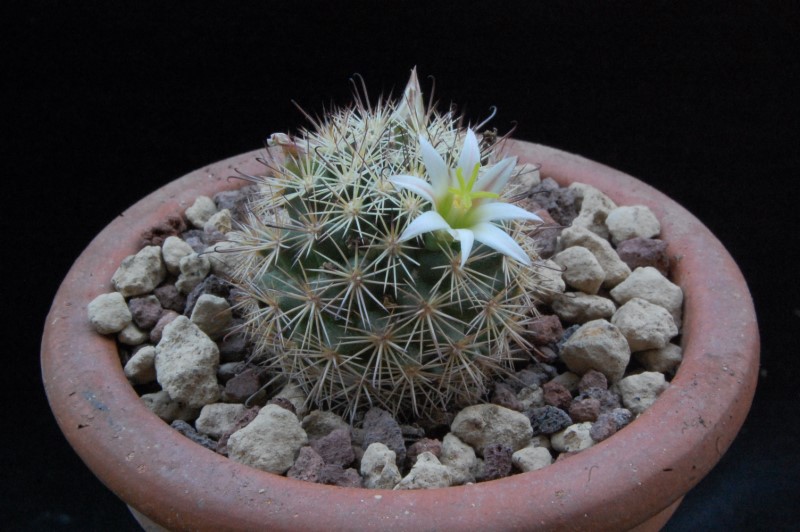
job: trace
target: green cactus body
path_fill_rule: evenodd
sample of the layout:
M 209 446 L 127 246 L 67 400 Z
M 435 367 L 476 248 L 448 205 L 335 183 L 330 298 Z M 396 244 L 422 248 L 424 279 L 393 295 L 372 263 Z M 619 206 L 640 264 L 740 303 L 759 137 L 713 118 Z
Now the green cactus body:
M 387 178 L 397 174 L 426 175 L 417 138 L 426 137 L 446 162 L 455 161 L 464 131 L 452 113 L 424 112 L 403 100 L 370 106 L 360 101 L 353 108 L 337 111 L 297 137 L 280 136 L 279 149 L 272 147 L 266 175 L 258 177 L 258 194 L 251 200 L 249 216 L 229 238 L 239 243 L 240 264 L 234 279 L 242 295 L 241 308 L 258 354 L 266 364 L 304 388 L 313 404 L 352 416 L 363 405 L 378 405 L 397 413 L 401 408 L 423 417 L 474 400 L 486 392 L 492 377 L 511 369 L 516 358 L 527 357 L 523 325 L 533 311 L 538 282 L 537 270 L 478 244 L 462 267 L 458 243 L 445 233 L 429 233 L 401 243 L 400 234 L 426 207 L 426 202 L 412 192 L 396 188 Z M 501 225 L 533 260 L 537 259 L 531 222 L 513 221 Z M 481 160 L 488 163 L 494 154 L 485 140 L 481 148 Z M 514 192 L 512 185 L 502 195 L 509 198 Z

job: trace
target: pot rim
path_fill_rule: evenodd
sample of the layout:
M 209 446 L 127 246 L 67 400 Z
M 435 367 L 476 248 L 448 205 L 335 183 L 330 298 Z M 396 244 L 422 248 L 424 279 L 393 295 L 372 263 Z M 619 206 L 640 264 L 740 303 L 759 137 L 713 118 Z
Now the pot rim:
M 644 414 L 611 438 L 544 469 L 479 484 L 433 490 L 397 491 L 331 487 L 294 480 L 253 469 L 211 452 L 178 434 L 143 405 L 123 374 L 114 340 L 94 333 L 86 318 L 86 306 L 98 295 L 111 291 L 110 278 L 123 258 L 137 251 L 139 233 L 190 206 L 196 197 L 239 186 L 229 175 L 259 173 L 264 149 L 241 154 L 187 174 L 142 199 L 110 223 L 81 254 L 61 285 L 46 320 L 41 356 L 43 380 L 53 413 L 69 442 L 95 475 L 124 501 L 154 521 L 170 529 L 250 529 L 267 525 L 276 530 L 311 529 L 347 530 L 355 527 L 389 530 L 414 528 L 507 530 L 537 528 L 623 529 L 633 527 L 675 503 L 718 462 L 743 424 L 754 394 L 758 373 L 759 339 L 754 307 L 743 276 L 724 247 L 699 220 L 661 192 L 621 172 L 579 156 L 529 142 L 508 139 L 503 149 L 523 163 L 540 163 L 542 176 L 551 176 L 561 184 L 575 181 L 598 187 L 619 205 L 647 205 L 659 218 L 672 262 L 673 281 L 684 289 L 683 362 L 667 390 Z

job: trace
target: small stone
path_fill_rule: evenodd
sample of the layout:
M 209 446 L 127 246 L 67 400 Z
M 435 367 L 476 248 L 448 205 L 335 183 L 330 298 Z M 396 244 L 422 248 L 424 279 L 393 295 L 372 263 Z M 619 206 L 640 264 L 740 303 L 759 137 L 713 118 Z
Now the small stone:
M 538 165 L 527 163 L 516 165 L 512 174 L 511 182 L 518 182 L 523 189 L 530 189 L 540 184 L 541 183 L 540 170 L 540 166 Z
M 408 448 L 406 460 L 409 466 L 413 466 L 418 456 L 424 452 L 429 452 L 438 458 L 440 458 L 442 451 L 442 444 L 439 440 L 427 438 L 422 438 L 414 443 Z
M 544 406 L 544 393 L 542 388 L 538 386 L 526 386 L 517 391 L 517 399 L 520 404 L 521 410 L 523 412 L 534 407 Z
M 258 375 L 259 373 L 257 368 L 251 367 L 244 370 L 226 382 L 222 395 L 222 399 L 228 403 L 244 403 L 249 399 L 261 391 L 262 386 Z
M 513 452 L 510 446 L 502 443 L 495 443 L 483 449 L 484 462 L 483 475 L 480 480 L 486 481 L 493 480 L 505 477 L 511 473 L 512 465 L 512 456 Z
M 630 359 L 630 349 L 625 338 L 616 326 L 605 320 L 594 320 L 583 325 L 570 338 L 564 345 L 561 351 L 561 358 L 572 372 L 581 375 L 592 369 L 602 372 L 610 382 L 615 382 L 622 378 Z
M 349 429 L 337 429 L 319 439 L 310 441 L 310 445 L 323 459 L 326 464 L 334 464 L 346 467 L 352 463 L 355 457 L 351 444 L 350 432 Z
M 168 310 L 163 312 L 157 323 L 150 331 L 150 342 L 157 345 L 161 340 L 163 333 L 163 329 L 180 315 L 176 312 Z
M 303 446 L 299 452 L 297 458 L 285 475 L 289 478 L 311 482 L 319 482 L 319 474 L 324 464 L 324 460 L 314 449 L 309 446 Z
M 419 457 L 407 476 L 402 479 L 394 488 L 396 490 L 419 489 L 424 489 L 448 487 L 452 484 L 452 479 L 448 468 L 440 463 L 438 459 L 430 452 L 423 452 Z
M 625 408 L 616 408 L 610 412 L 612 418 L 615 422 L 617 426 L 618 430 L 628 425 L 634 418 L 633 413 L 629 409 Z
M 559 431 L 572 424 L 572 420 L 566 412 L 556 407 L 550 405 L 546 406 L 534 408 L 526 412 L 529 419 L 533 434 L 535 436 L 542 434 L 550 435 Z
M 560 187 L 556 181 L 549 177 L 547 177 L 531 190 L 531 194 L 542 207 L 547 210 L 556 222 L 562 226 L 570 226 L 577 215 L 575 191 L 571 189 Z
M 164 421 L 170 423 L 177 419 L 188 421 L 194 420 L 199 413 L 199 409 L 190 407 L 178 401 L 173 400 L 166 391 L 162 390 L 158 392 L 142 395 L 141 399 L 147 408 Z
M 208 235 L 201 229 L 190 229 L 182 234 L 181 237 L 186 243 L 190 245 L 195 253 L 202 254 L 210 243 L 207 241 Z
M 487 446 L 498 443 L 506 444 L 514 450 L 520 449 L 528 445 L 532 434 L 531 423 L 526 415 L 494 404 L 480 404 L 466 407 L 458 413 L 451 424 L 451 432 L 461 440 L 470 445 L 479 453 Z
M 604 270 L 591 251 L 581 246 L 574 246 L 566 249 L 555 255 L 552 260 L 564 269 L 563 274 L 564 281 L 570 286 L 581 292 L 589 294 L 596 294 L 602 285 L 606 275 Z
M 236 418 L 234 425 L 231 429 L 223 434 L 218 440 L 217 445 L 216 452 L 222 455 L 228 456 L 227 444 L 230 436 L 234 433 L 250 424 L 257 416 L 260 410 L 260 406 L 254 406 L 250 408 L 247 408 L 241 415 Z
M 586 422 L 571 425 L 565 429 L 556 433 L 551 436 L 551 442 L 553 449 L 559 452 L 575 452 L 583 450 L 592 446 L 595 444 L 590 435 L 592 423 Z
M 595 398 L 600 402 L 600 409 L 601 413 L 609 412 L 621 406 L 620 397 L 616 391 L 612 389 L 592 388 L 587 388 L 575 399 Z
M 170 310 L 180 313 L 182 313 L 186 302 L 186 297 L 178 291 L 174 284 L 164 284 L 154 290 L 154 294 L 163 309 Z
M 621 395 L 623 405 L 633 413 L 639 415 L 653 404 L 658 397 L 668 386 L 663 374 L 656 372 L 644 372 L 636 375 L 632 375 L 621 380 L 616 385 Z
M 563 330 L 561 322 L 557 316 L 553 315 L 544 315 L 533 318 L 528 322 L 526 327 L 528 336 L 534 345 L 541 346 L 556 342 L 563 334 Z
M 215 204 L 218 210 L 229 210 L 234 217 L 240 217 L 246 213 L 248 198 L 249 195 L 257 191 L 259 187 L 253 186 L 248 186 L 233 190 L 227 190 L 216 193 L 213 198 Z
M 157 246 L 147 246 L 134 255 L 126 257 L 111 278 L 115 289 L 125 297 L 144 295 L 153 291 L 166 277 L 166 270 L 161 255 L 161 248 Z
M 191 292 L 187 295 L 186 300 L 184 314 L 190 316 L 193 311 L 196 304 L 200 297 L 204 295 L 213 295 L 227 300 L 229 298 L 232 286 L 229 282 L 213 274 L 210 274 L 194 287 Z
M 617 326 L 627 341 L 632 351 L 639 351 L 662 348 L 668 344 L 669 340 L 678 334 L 678 329 L 670 313 L 663 307 L 651 303 L 641 298 L 632 298 L 619 308 L 611 319 L 611 323 Z
M 156 350 L 154 346 L 149 345 L 143 347 L 135 352 L 125 365 L 124 372 L 127 379 L 133 384 L 144 384 L 156 381 L 155 361 Z
M 150 246 L 162 246 L 166 239 L 171 236 L 178 235 L 187 229 L 186 222 L 182 216 L 170 215 L 166 221 L 155 226 L 143 232 L 141 236 L 141 247 Z
M 90 302 L 87 308 L 89 320 L 92 325 L 99 334 L 114 334 L 124 329 L 127 325 L 131 323 L 132 317 L 128 307 L 122 294 L 118 292 L 111 292 L 113 293 L 102 294 L 98 296 Z
M 546 405 L 554 406 L 566 411 L 572 402 L 572 397 L 568 389 L 558 382 L 551 381 L 543 384 L 544 397 L 544 401 Z
M 620 283 L 630 275 L 630 269 L 619 257 L 609 242 L 591 231 L 581 227 L 570 227 L 561 232 L 560 245 L 563 250 L 575 246 L 580 246 L 589 250 L 594 256 L 605 272 L 605 278 L 602 285 L 609 290 Z
M 586 422 L 593 422 L 597 420 L 601 410 L 601 404 L 598 399 L 590 397 L 585 397 L 583 398 L 576 398 L 569 407 L 569 414 L 573 421 L 577 423 Z
M 667 253 L 667 244 L 664 240 L 636 237 L 620 242 L 617 247 L 616 250 L 621 260 L 626 263 L 632 272 L 635 268 L 651 266 L 655 268 L 665 277 L 669 277 L 670 264 L 669 257 Z
M 396 456 L 394 452 L 380 442 L 374 442 L 366 448 L 360 462 L 360 471 L 363 476 L 363 487 L 373 489 L 393 489 L 401 480 L 402 476 L 396 464 L 395 460 Z
M 231 251 L 240 246 L 234 242 L 223 241 L 205 248 L 204 255 L 208 257 L 212 273 L 224 278 L 228 278 L 232 277 L 241 259 L 241 256 Z
M 206 436 L 201 434 L 185 421 L 181 420 L 175 420 L 169 425 L 174 429 L 192 441 L 208 449 L 213 450 L 216 448 L 216 442 Z
M 224 362 L 240 362 L 246 360 L 252 354 L 253 346 L 247 334 L 242 331 L 237 329 L 242 323 L 234 318 L 230 326 L 230 332 L 224 335 L 218 342 L 220 353 L 220 359 Z
M 594 370 L 588 370 L 581 378 L 578 384 L 578 391 L 583 392 L 588 389 L 593 388 L 599 388 L 604 390 L 608 388 L 608 382 L 606 376 L 601 372 Z
M 578 389 L 578 385 L 580 381 L 581 377 L 578 375 L 570 371 L 566 371 L 555 376 L 550 382 L 557 383 L 561 384 L 564 387 L 572 394 L 577 393 Z
M 196 325 L 212 339 L 218 339 L 228 330 L 233 318 L 231 307 L 229 303 L 223 298 L 208 294 L 203 294 L 197 301 L 191 315 L 191 321 Z
M 296 415 L 300 418 L 304 417 L 308 411 L 307 404 L 307 398 L 304 391 L 302 389 L 296 382 L 290 381 L 283 386 L 272 398 L 284 398 L 291 402 L 294 407 Z
M 232 228 L 232 220 L 231 213 L 228 209 L 224 209 L 217 212 L 209 218 L 207 222 L 204 224 L 203 229 L 206 233 L 211 233 L 218 232 L 224 234 L 230 232 Z
M 266 404 L 273 404 L 281 407 L 295 414 L 296 414 L 296 410 L 292 402 L 285 398 L 281 397 L 274 397 L 269 399 Z M 260 394 L 255 394 L 257 395 L 249 400 L 251 401 L 260 399 Z
M 635 357 L 644 368 L 648 371 L 653 371 L 666 374 L 670 374 L 675 371 L 682 360 L 682 348 L 674 344 L 668 344 L 661 348 L 642 351 L 634 354 Z
M 307 444 L 307 435 L 302 429 L 296 416 L 290 412 L 275 405 L 267 405 L 261 409 L 255 419 L 242 429 L 232 434 L 227 443 L 229 457 L 237 462 L 269 472 L 277 474 L 283 474 L 293 465 L 300 448 Z
M 193 253 L 183 257 L 180 261 L 180 274 L 175 284 L 178 291 L 184 294 L 189 294 L 208 274 L 210 270 L 210 264 L 207 258 L 203 255 L 198 255 L 197 253 Z
M 212 340 L 186 318 L 180 315 L 164 328 L 161 340 L 156 347 L 155 363 L 158 382 L 169 394 L 174 399 L 196 408 L 215 402 L 219 397 L 219 389 L 216 379 L 216 373 L 219 362 L 218 348 Z
M 523 472 L 527 472 L 541 469 L 552 464 L 553 460 L 549 450 L 547 448 L 538 446 L 528 446 L 512 454 L 512 464 L 518 469 Z
M 352 468 L 344 469 L 342 466 L 334 464 L 324 464 L 319 472 L 319 483 L 327 485 L 332 485 L 342 487 L 357 488 L 361 487 L 361 478 L 356 470 Z
M 498 382 L 495 385 L 495 389 L 491 399 L 491 403 L 513 410 L 520 411 L 524 410 L 522 403 L 518 400 L 516 395 L 508 385 Z
M 593 232 L 605 240 L 609 237 L 609 230 L 606 224 L 606 220 L 610 213 L 617 208 L 616 204 L 606 195 L 596 188 L 586 184 L 576 182 L 570 185 L 569 189 L 573 191 L 579 206 L 579 211 L 578 216 L 572 221 L 572 227 L 581 227 Z
M 134 323 L 130 323 L 118 333 L 117 338 L 121 344 L 132 346 L 137 346 L 142 344 L 149 339 L 149 333 L 141 330 Z
M 610 295 L 618 304 L 622 305 L 634 298 L 638 297 L 667 309 L 675 320 L 675 324 L 680 327 L 681 319 L 681 306 L 683 302 L 683 293 L 680 287 L 668 280 L 656 269 L 652 267 L 638 268 L 624 281 L 610 291 Z
M 561 267 L 551 260 L 548 259 L 543 262 L 536 265 L 535 270 L 538 279 L 534 291 L 538 299 L 544 303 L 548 303 L 560 294 L 564 292 L 566 286 L 562 276 Z
M 605 413 L 599 415 L 596 421 L 592 425 L 590 432 L 590 437 L 596 442 L 601 442 L 608 438 L 617 432 L 618 428 L 610 413 Z
M 217 208 L 212 199 L 206 196 L 198 196 L 194 202 L 193 205 L 186 209 L 185 213 L 186 217 L 194 227 L 202 229 L 205 223 L 217 212 Z
M 563 320 L 571 323 L 580 324 L 595 320 L 611 318 L 616 310 L 614 302 L 604 297 L 597 295 L 585 294 L 581 292 L 568 292 L 555 297 L 551 304 L 553 311 Z
M 555 221 L 545 209 L 528 208 L 526 209 L 533 212 L 543 220 L 535 229 L 532 234 L 537 243 L 537 251 L 541 259 L 551 259 L 558 249 L 558 239 L 563 227 Z M 518 206 L 525 208 L 524 204 L 518 204 Z
M 210 437 L 218 440 L 224 434 L 231 431 L 235 427 L 237 422 L 244 414 L 247 409 L 244 405 L 239 404 L 214 403 L 206 405 L 201 409 L 200 414 L 195 423 L 197 431 Z
M 310 440 L 319 439 L 329 434 L 335 430 L 344 429 L 349 429 L 349 425 L 339 416 L 329 411 L 315 410 L 304 417 L 302 421 L 302 427 L 306 432 Z
M 461 485 L 476 481 L 475 475 L 479 461 L 473 448 L 462 441 L 452 433 L 447 433 L 442 441 L 442 449 L 440 457 L 441 463 L 447 467 L 451 475 L 451 479 L 452 485 Z
M 606 225 L 609 231 L 612 243 L 616 245 L 623 241 L 636 237 L 647 238 L 651 238 L 659 235 L 661 229 L 659 221 L 653 213 L 648 207 L 639 205 L 618 207 L 610 212 L 606 220 Z
M 176 236 L 169 236 L 164 242 L 162 246 L 162 256 L 168 272 L 173 275 L 178 275 L 180 272 L 180 260 L 184 257 L 189 255 L 194 252 L 193 248 L 183 240 Z
M 150 330 L 155 326 L 164 310 L 158 298 L 154 295 L 148 295 L 143 297 L 133 298 L 127 303 L 134 323 L 140 328 L 146 330 Z
M 399 425 L 391 415 L 390 413 L 377 407 L 373 407 L 366 412 L 363 422 L 364 435 L 362 443 L 362 447 L 366 448 L 371 444 L 377 442 L 383 443 L 396 454 L 397 462 L 401 464 L 405 461 L 406 453 L 405 442 Z

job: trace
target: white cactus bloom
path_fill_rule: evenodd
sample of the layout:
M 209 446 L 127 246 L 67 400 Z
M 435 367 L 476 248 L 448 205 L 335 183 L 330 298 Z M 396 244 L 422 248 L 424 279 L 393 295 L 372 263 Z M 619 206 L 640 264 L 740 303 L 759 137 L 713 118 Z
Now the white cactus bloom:
M 398 240 L 405 241 L 429 232 L 444 231 L 461 243 L 461 267 L 465 264 L 476 240 L 481 243 L 525 265 L 531 265 L 530 257 L 506 231 L 491 222 L 518 219 L 542 221 L 540 217 L 522 208 L 499 200 L 500 192 L 510 179 L 516 163 L 516 157 L 506 158 L 483 170 L 480 163 L 480 152 L 477 139 L 473 131 L 468 129 L 456 168 L 450 169 L 434 147 L 423 136 L 419 138 L 422 157 L 430 182 L 418 176 L 406 175 L 395 175 L 389 179 L 396 187 L 414 192 L 432 204 L 433 209 L 419 215 L 406 227 Z

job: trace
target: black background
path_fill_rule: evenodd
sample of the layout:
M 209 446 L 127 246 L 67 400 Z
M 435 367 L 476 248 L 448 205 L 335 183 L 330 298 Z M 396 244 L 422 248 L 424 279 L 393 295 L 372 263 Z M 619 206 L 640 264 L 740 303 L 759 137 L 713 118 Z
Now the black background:
M 402 89 L 412 66 L 417 65 L 426 90 L 435 76 L 437 97 L 444 106 L 455 101 L 475 123 L 499 107 L 493 123 L 502 132 L 516 124 L 515 136 L 577 153 L 632 174 L 677 199 L 717 235 L 740 265 L 755 299 L 762 339 L 762 373 L 753 409 L 740 435 L 716 469 L 687 496 L 668 530 L 795 530 L 800 519 L 800 432 L 797 427 L 800 300 L 798 290 L 798 167 L 800 11 L 796 2 L 733 3 L 727 2 L 559 2 L 497 3 L 484 0 L 434 3 L 370 2 L 147 3 L 31 1 L 2 7 L 2 175 L 6 194 L 2 216 L 3 258 L 3 479 L 0 483 L 0 524 L 15 530 L 135 530 L 125 507 L 89 473 L 63 439 L 47 407 L 39 376 L 38 347 L 49 302 L 69 267 L 93 236 L 129 205 L 161 185 L 207 163 L 259 147 L 267 135 L 305 124 L 291 99 L 313 113 L 350 100 L 352 74 L 362 74 L 373 96 Z

